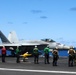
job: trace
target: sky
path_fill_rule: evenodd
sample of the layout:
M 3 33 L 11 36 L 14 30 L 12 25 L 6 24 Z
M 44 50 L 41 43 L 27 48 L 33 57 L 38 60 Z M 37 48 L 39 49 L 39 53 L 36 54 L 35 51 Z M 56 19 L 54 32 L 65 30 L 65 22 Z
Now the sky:
M 0 0 L 0 30 L 8 37 L 9 32 L 11 31 L 15 31 L 19 39 L 31 40 L 38 39 L 49 38 L 62 43 L 69 44 L 69 43 L 75 45 L 76 45 L 76 0 Z

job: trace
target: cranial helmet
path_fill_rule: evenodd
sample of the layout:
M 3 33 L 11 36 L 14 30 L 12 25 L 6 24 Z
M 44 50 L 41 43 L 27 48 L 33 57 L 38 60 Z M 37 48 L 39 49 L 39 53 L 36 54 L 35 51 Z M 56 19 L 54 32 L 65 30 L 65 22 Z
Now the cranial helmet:
M 27 52 L 26 52 L 27 54 L 29 53 Z
M 37 47 L 36 45 L 35 48 Z
M 58 49 L 58 47 L 57 47 L 54 49 Z
M 19 46 L 16 47 L 19 48 Z
M 46 46 L 49 47 L 49 45 Z
M 71 46 L 70 45 L 70 49 L 73 49 L 75 47 Z
M 1 48 L 5 48 L 5 46 L 4 46 Z

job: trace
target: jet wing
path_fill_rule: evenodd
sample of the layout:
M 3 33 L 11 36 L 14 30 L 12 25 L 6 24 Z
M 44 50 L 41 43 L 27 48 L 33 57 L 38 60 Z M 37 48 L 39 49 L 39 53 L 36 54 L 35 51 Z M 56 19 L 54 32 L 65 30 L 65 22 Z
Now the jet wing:
M 27 46 L 38 45 L 48 45 L 48 43 L 43 41 L 35 40 L 37 41 L 26 41 L 19 43 L 23 46 Z
M 47 43 L 35 42 L 25 42 L 23 43 L 10 43 L 12 44 L 8 43 L 4 43 L 0 44 L 1 48 L 3 46 L 33 46 L 38 45 L 42 45 L 46 44 L 47 46 Z
M 37 45 L 41 45 L 37 43 L 23 43 L 20 45 L 25 46 L 30 46 Z
M 0 47 L 5 46 L 22 46 L 19 44 L 0 44 Z

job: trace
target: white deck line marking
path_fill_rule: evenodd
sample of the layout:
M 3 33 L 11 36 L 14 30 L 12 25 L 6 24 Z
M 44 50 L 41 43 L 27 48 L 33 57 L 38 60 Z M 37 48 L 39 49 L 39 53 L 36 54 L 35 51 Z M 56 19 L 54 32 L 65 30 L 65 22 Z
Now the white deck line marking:
M 73 71 L 69 72 L 71 71 L 56 71 L 44 70 L 35 70 L 23 69 L 17 69 L 5 68 L 0 68 L 0 70 L 11 71 L 16 71 L 29 72 L 33 72 L 46 73 L 55 73 L 68 74 L 76 74 L 76 72 L 71 72 Z

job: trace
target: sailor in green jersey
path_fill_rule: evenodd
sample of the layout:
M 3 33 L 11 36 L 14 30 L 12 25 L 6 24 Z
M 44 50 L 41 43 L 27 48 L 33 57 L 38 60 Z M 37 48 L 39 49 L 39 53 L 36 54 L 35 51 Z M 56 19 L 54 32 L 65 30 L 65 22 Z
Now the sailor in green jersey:
M 40 63 L 38 62 L 39 58 L 39 54 L 37 46 L 35 46 L 34 50 L 33 48 L 34 59 L 34 63 L 36 64 Z
M 46 65 L 46 63 L 50 64 L 49 61 L 49 47 L 48 46 L 44 48 L 44 53 L 45 57 L 44 61 Z
M 16 58 L 17 56 L 16 62 L 19 63 L 20 63 L 20 51 L 18 46 L 17 45 L 16 54 Z

